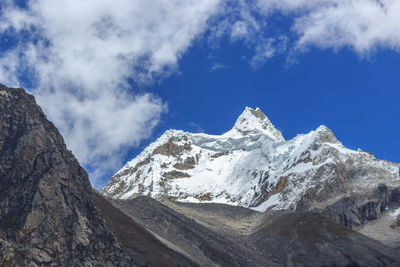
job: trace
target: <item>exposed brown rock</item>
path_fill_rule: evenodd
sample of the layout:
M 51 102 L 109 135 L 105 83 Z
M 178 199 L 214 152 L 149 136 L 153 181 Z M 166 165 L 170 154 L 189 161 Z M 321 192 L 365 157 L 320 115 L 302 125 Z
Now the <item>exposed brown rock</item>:
M 166 163 L 164 161 L 161 165 L 161 168 L 167 168 L 168 167 Z
M 172 171 L 161 174 L 166 178 L 172 179 L 187 178 L 191 176 L 187 173 L 174 170 Z
M 194 168 L 196 163 L 194 157 L 187 157 L 184 162 L 180 163 L 177 163 L 173 165 L 173 167 L 179 170 L 185 170 L 192 169 Z
M 207 194 L 203 194 L 199 196 L 195 196 L 195 198 L 201 201 L 210 201 L 212 200 L 212 196 L 211 193 L 205 193 Z
M 285 188 L 288 182 L 288 177 L 286 176 L 282 177 L 281 177 L 275 187 L 270 190 L 266 191 L 265 191 L 264 195 L 260 197 L 254 206 L 257 206 L 269 199 L 272 195 L 282 192 Z M 273 206 L 269 207 L 272 208 Z
M 266 117 L 266 116 L 262 110 L 260 109 L 255 109 L 257 110 L 251 109 L 250 108 L 250 112 L 256 117 L 261 119 L 265 119 Z
M 140 173 L 136 173 L 140 167 L 150 163 L 151 158 L 146 158 L 146 159 L 136 164 L 134 168 L 130 168 L 125 170 L 118 174 L 114 175 L 110 181 L 103 190 L 105 192 L 116 184 L 118 184 L 118 187 L 113 190 L 112 194 L 107 194 L 111 197 L 113 195 L 119 194 L 122 190 L 126 189 L 126 184 L 125 182 L 120 180 L 119 178 L 127 175 L 131 175 L 135 173 L 137 177 L 140 177 Z
M 168 142 L 156 148 L 153 152 L 153 154 L 161 154 L 161 155 L 177 157 L 181 156 L 184 151 L 189 151 L 192 149 L 190 144 L 188 143 L 183 144 L 185 145 L 178 145 L 174 142 L 177 141 L 181 141 L 172 136 L 168 141 Z

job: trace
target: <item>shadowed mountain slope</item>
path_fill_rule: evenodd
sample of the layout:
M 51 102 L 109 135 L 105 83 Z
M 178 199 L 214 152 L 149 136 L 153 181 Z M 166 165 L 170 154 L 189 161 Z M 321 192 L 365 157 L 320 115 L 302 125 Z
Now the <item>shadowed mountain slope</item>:
M 122 265 L 126 266 L 140 264 L 139 260 L 132 258 L 128 252 L 121 248 L 99 214 L 91 195 L 91 187 L 86 173 L 71 152 L 67 149 L 62 137 L 54 125 L 48 121 L 41 109 L 36 103 L 34 97 L 28 94 L 22 89 L 10 89 L 1 85 L 0 90 L 0 265 L 9 266 L 35 266 L 39 265 L 56 266 L 113 266 Z
M 395 250 L 350 229 L 338 223 L 331 218 L 319 213 L 281 211 L 268 214 L 252 211 L 244 208 L 221 204 L 209 203 L 178 203 L 167 200 L 160 202 L 148 197 L 138 197 L 130 200 L 111 200 L 114 204 L 159 237 L 163 241 L 202 266 L 336 266 L 398 266 L 400 262 L 399 254 Z
M 247 239 L 237 234 L 231 235 L 226 232 L 215 231 L 209 228 L 190 217 L 188 217 L 156 200 L 148 197 L 140 197 L 130 200 L 110 200 L 122 210 L 134 218 L 139 223 L 155 234 L 168 245 L 190 258 L 194 261 L 203 266 L 261 266 L 266 264 L 273 265 L 271 260 L 272 256 L 267 252 L 260 254 L 257 248 L 251 246 Z M 234 211 L 239 214 L 238 210 Z
M 97 195 L 93 195 L 87 175 L 74 156 L 67 148 L 62 137 L 54 125 L 48 121 L 32 95 L 27 94 L 23 89 L 13 89 L 0 85 L 0 266 L 158 266 L 162 263 L 172 266 L 182 265 L 189 266 L 191 262 L 162 244 L 144 228 L 137 225 L 128 217 Z M 107 218 L 106 222 L 101 213 Z
M 145 263 L 152 266 L 197 266 L 195 263 L 161 243 L 155 236 L 150 233 L 133 219 L 117 208 L 99 194 L 94 192 L 93 196 L 95 201 L 107 223 L 111 226 L 112 231 L 123 246 L 131 251 Z

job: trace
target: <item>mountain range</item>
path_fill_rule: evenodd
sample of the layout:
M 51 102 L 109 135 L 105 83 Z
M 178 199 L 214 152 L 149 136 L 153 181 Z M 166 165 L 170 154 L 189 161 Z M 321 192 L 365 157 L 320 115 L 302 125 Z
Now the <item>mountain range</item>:
M 229 132 L 219 135 L 169 130 L 116 173 L 100 193 L 91 187 L 86 172 L 67 148 L 58 130 L 46 117 L 33 97 L 20 88 L 10 88 L 0 85 L 0 266 L 279 266 L 400 266 L 400 164 L 376 159 L 371 153 L 346 149 L 327 127 L 321 126 L 314 130 L 287 141 L 260 109 L 246 108 Z
M 321 126 L 307 134 L 301 134 L 287 141 L 260 109 L 253 109 L 246 107 L 235 123 L 232 129 L 220 136 L 201 133 L 192 133 L 175 130 L 169 130 L 116 173 L 102 191 L 105 196 L 118 199 L 129 199 L 141 194 L 158 199 L 167 198 L 182 202 L 207 203 L 221 203 L 241 206 L 263 212 L 270 210 L 331 210 L 332 206 L 342 204 L 350 198 L 358 198 L 350 215 L 337 214 L 337 219 L 348 225 L 360 226 L 367 217 L 371 217 L 371 212 L 380 213 L 390 207 L 389 198 L 394 199 L 400 184 L 400 165 L 383 160 L 378 160 L 370 153 L 348 149 L 342 144 L 326 126 Z M 370 200 L 377 192 L 381 192 L 375 201 Z M 368 214 L 358 212 L 365 209 Z M 373 209 L 364 205 L 374 205 Z

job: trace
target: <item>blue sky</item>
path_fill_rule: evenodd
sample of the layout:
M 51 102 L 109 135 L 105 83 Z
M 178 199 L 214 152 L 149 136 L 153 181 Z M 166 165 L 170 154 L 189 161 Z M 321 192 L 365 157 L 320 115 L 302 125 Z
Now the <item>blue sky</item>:
M 400 54 L 390 51 L 380 51 L 369 58 L 362 58 L 353 52 L 345 49 L 337 52 L 314 49 L 299 59 L 297 63 L 288 65 L 285 60 L 277 58 L 256 69 L 251 68 L 243 58 L 249 51 L 243 46 L 228 46 L 215 57 L 208 56 L 216 52 L 197 45 L 192 48 L 182 59 L 180 65 L 181 73 L 171 76 L 153 88 L 159 95 L 169 103 L 169 112 L 164 115 L 152 138 L 142 143 L 141 148 L 133 151 L 125 158 L 128 160 L 166 130 L 170 128 L 181 129 L 192 132 L 201 131 L 212 134 L 221 134 L 230 129 L 245 106 L 260 107 L 283 134 L 286 140 L 292 138 L 298 134 L 314 130 L 321 124 L 328 126 L 343 144 L 350 148 L 372 152 L 376 157 L 400 163 L 400 125 L 398 121 L 400 114 L 399 102 L 400 96 Z M 212 66 L 217 62 L 225 67 L 213 71 Z
M 169 128 L 218 134 L 228 131 L 245 107 L 260 107 L 287 139 L 312 130 L 323 124 L 329 127 L 347 147 L 372 152 L 379 158 L 400 162 L 399 119 L 400 24 L 400 2 L 367 0 L 237 0 L 233 1 L 211 0 L 191 0 L 179 1 L 139 0 L 132 2 L 121 0 L 59 0 L 15 1 L 5 0 L 0 5 L 0 82 L 10 86 L 22 86 L 34 95 L 48 116 L 61 131 L 69 147 L 88 171 L 92 185 L 100 189 L 118 169 Z

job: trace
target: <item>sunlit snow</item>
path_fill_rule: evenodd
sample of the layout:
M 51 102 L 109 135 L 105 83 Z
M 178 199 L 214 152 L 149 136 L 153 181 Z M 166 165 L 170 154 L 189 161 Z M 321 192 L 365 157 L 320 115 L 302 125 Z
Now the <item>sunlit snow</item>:
M 168 196 L 179 201 L 190 202 L 210 202 L 253 207 L 258 211 L 264 211 L 269 208 L 276 209 L 293 208 L 307 190 L 323 183 L 334 183 L 336 176 L 332 168 L 336 163 L 357 164 L 361 166 L 353 166 L 362 169 L 364 165 L 384 172 L 372 182 L 365 182 L 371 178 L 362 172 L 351 181 L 356 185 L 354 190 L 362 190 L 383 181 L 395 184 L 399 182 L 399 165 L 388 162 L 376 160 L 371 154 L 345 148 L 327 127 L 321 126 L 307 134 L 298 135 L 287 142 L 260 109 L 246 108 L 237 120 L 232 129 L 223 135 L 211 135 L 200 133 L 192 133 L 176 130 L 168 130 L 161 137 L 151 144 L 138 156 L 124 166 L 104 189 L 102 193 L 115 198 L 128 199 L 137 194 L 151 196 L 156 198 Z M 170 143 L 177 147 L 187 147 L 177 156 L 155 153 L 156 149 Z M 179 165 L 190 159 L 194 162 L 194 166 L 179 169 Z M 175 172 L 183 176 L 167 179 L 166 174 Z M 267 194 L 272 196 L 266 198 Z

